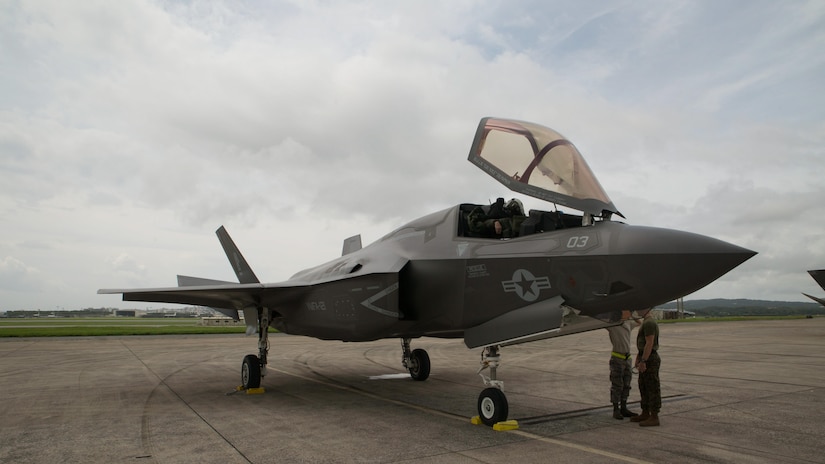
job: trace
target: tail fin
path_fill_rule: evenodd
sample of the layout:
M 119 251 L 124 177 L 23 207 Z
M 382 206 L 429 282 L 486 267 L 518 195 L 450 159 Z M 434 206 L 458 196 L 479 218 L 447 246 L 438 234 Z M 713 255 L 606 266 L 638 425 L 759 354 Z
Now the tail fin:
M 346 255 L 353 252 L 360 250 L 362 248 L 361 235 L 359 234 L 348 238 L 344 240 L 342 252 L 342 256 Z
M 225 229 L 222 225 L 216 232 L 216 233 L 227 256 L 238 278 L 240 284 L 255 283 L 261 283 Z

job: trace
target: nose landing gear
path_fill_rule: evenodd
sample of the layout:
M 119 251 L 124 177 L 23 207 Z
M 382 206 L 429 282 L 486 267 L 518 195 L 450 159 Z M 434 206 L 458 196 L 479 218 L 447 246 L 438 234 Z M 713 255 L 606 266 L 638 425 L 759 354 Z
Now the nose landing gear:
M 499 346 L 488 346 L 482 351 L 481 360 L 481 366 L 478 371 L 486 387 L 479 396 L 477 406 L 479 417 L 482 423 L 489 426 L 493 426 L 497 423 L 506 421 L 509 413 L 509 405 L 503 390 L 503 382 L 496 379 L 497 369 L 500 363 Z M 482 372 L 489 367 L 490 371 L 490 376 L 485 376 Z

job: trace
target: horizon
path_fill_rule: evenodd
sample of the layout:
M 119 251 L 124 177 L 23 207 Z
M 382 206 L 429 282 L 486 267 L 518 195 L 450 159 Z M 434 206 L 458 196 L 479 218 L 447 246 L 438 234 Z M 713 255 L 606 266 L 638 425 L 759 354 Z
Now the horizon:
M 67 309 L 64 307 L 53 309 L 39 309 L 35 308 L 21 309 L 0 309 L 0 313 L 10 312 L 8 311 L 31 312 L 37 311 L 42 312 L 64 312 L 73 311 L 96 310 L 127 311 L 132 310 L 136 311 L 157 312 L 164 310 L 187 311 L 196 311 L 204 309 L 215 312 L 215 309 L 204 306 L 178 305 L 174 304 L 181 307 L 172 307 L 166 306 L 138 308 L 139 307 L 86 307 L 75 309 Z M 745 298 L 703 298 L 699 299 L 686 299 L 683 303 L 720 300 L 727 301 L 746 301 L 770 303 L 807 304 L 825 307 L 816 302 L 810 300 L 806 301 L 768 300 Z M 657 305 L 656 308 L 676 303 L 676 299 L 668 302 Z M 173 303 L 164 303 L 170 305 Z

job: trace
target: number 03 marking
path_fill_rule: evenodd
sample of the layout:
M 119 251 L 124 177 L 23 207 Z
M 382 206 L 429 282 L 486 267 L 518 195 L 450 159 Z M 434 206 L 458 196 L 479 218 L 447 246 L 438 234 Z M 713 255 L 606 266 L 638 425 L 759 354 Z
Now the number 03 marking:
M 589 236 L 573 236 L 568 240 L 567 244 L 567 248 L 582 248 L 586 247 L 589 240 Z

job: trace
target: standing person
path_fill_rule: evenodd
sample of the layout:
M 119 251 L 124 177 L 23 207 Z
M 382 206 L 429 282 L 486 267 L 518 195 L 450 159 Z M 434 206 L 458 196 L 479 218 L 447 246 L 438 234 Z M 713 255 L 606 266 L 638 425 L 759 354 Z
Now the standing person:
M 639 352 L 636 363 L 636 368 L 639 372 L 638 383 L 641 399 L 642 414 L 630 419 L 634 422 L 639 422 L 639 426 L 660 426 L 658 416 L 661 406 L 661 395 L 659 373 L 661 360 L 658 354 L 659 329 L 650 309 L 648 309 L 637 335 L 637 348 Z
M 632 373 L 632 362 L 630 353 L 632 324 L 630 320 L 630 311 L 622 311 L 621 324 L 607 328 L 612 345 L 612 351 L 609 364 L 611 385 L 610 396 L 613 407 L 613 418 L 622 421 L 624 417 L 634 417 L 639 415 L 627 409 L 627 401 L 631 389 Z

